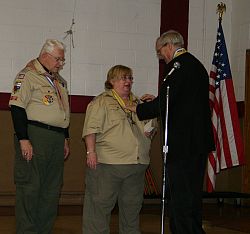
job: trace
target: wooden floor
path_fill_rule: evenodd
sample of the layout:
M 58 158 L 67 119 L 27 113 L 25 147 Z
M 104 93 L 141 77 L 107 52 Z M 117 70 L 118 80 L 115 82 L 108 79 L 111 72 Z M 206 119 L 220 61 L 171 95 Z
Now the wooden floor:
M 204 204 L 203 212 L 204 214 L 204 228 L 207 234 L 239 234 L 250 233 L 250 207 L 239 206 L 224 204 L 225 205 L 211 204 Z M 81 234 L 82 215 L 81 217 L 82 208 L 80 206 L 68 207 L 59 207 L 59 214 L 55 224 L 54 230 L 53 234 Z M 144 204 L 141 214 L 141 228 L 142 234 L 161 234 L 161 206 L 158 204 Z M 13 208 L 7 207 L 0 207 L 0 234 L 15 234 L 15 220 Z M 111 226 L 111 233 L 114 234 L 118 233 L 118 219 L 117 210 L 115 209 L 112 215 Z M 165 228 L 165 234 L 171 233 L 168 230 L 168 221 L 166 217 Z

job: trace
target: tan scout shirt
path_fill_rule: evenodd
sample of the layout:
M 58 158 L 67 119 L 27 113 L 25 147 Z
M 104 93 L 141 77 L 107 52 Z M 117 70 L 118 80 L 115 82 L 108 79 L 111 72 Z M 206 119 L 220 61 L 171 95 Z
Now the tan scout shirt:
M 99 163 L 112 164 L 149 164 L 149 153 L 151 141 L 150 139 L 144 135 L 144 129 L 145 121 L 139 121 L 136 114 L 132 112 L 132 120 L 134 124 L 131 123 L 131 115 L 126 113 L 121 107 L 117 101 L 112 95 L 112 91 L 107 91 L 96 97 L 89 105 L 88 105 L 84 124 L 82 137 L 91 134 L 96 134 L 96 141 L 95 150 L 96 150 Z M 133 100 L 135 100 L 136 96 L 133 96 Z
M 56 73 L 56 78 L 58 81 L 58 86 L 60 90 L 62 101 L 64 104 L 64 108 L 60 104 L 56 90 L 52 83 L 46 78 L 46 72 L 42 66 L 37 59 L 30 62 L 17 76 L 14 82 L 14 87 L 10 98 L 9 105 L 13 105 L 21 107 L 26 110 L 28 120 L 32 120 L 41 122 L 50 125 L 58 127 L 67 128 L 69 125 L 69 110 L 68 93 L 66 85 L 66 81 L 62 80 L 64 79 L 57 74 Z

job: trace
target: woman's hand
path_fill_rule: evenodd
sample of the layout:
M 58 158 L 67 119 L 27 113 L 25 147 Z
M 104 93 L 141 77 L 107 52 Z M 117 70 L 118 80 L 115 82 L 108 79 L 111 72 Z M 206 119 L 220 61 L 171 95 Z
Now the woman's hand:
M 92 169 L 96 169 L 97 161 L 97 156 L 96 152 L 89 152 L 87 155 L 87 166 Z
M 153 128 L 150 132 L 146 131 L 144 132 L 145 136 L 152 139 L 155 135 L 157 133 L 157 129 L 155 128 Z

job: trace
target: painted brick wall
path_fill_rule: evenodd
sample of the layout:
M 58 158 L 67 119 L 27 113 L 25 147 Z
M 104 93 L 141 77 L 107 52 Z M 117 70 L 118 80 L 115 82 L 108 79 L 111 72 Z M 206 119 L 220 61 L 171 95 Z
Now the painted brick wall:
M 12 82 L 17 72 L 31 59 L 37 56 L 44 41 L 48 38 L 55 38 L 63 41 L 67 45 L 66 64 L 62 74 L 69 83 L 70 93 L 76 95 L 94 95 L 99 94 L 103 90 L 107 72 L 110 67 L 116 64 L 122 64 L 131 67 L 134 71 L 135 80 L 134 91 L 138 96 L 146 92 L 157 94 L 158 78 L 158 62 L 155 56 L 154 47 L 155 39 L 159 36 L 160 26 L 160 0 L 47 0 L 1 0 L 0 6 L 0 92 L 10 92 L 12 86 Z M 65 40 L 65 32 L 70 29 L 73 17 L 75 21 L 73 28 L 74 42 L 75 48 L 72 49 L 69 35 Z
M 217 4 L 221 3 L 216 0 L 190 0 L 189 23 L 189 40 L 188 49 L 200 59 L 206 67 L 208 71 L 210 70 L 216 41 L 216 36 L 218 25 L 218 14 L 216 14 Z M 222 1 L 226 4 L 227 9 L 223 16 L 222 24 L 228 51 L 230 57 L 231 32 L 231 0 Z
M 250 4 L 250 0 L 243 0 L 239 1 L 235 0 L 225 0 L 222 2 L 226 4 L 227 9 L 223 16 L 222 24 L 225 36 L 234 84 L 234 88 L 237 101 L 244 101 L 245 81 L 245 61 L 246 49 L 250 49 L 250 13 L 249 15 Z M 218 16 L 216 13 L 217 5 L 221 1 L 213 0 L 190 0 L 189 25 L 189 44 L 188 49 L 192 52 L 203 62 L 209 72 L 211 66 L 212 58 L 216 39 L 216 35 L 218 24 Z
M 56 38 L 64 41 L 68 48 L 66 55 L 67 63 L 61 74 L 68 80 L 71 95 L 96 95 L 102 91 L 108 69 L 115 64 L 123 64 L 131 67 L 134 71 L 135 80 L 134 87 L 134 92 L 138 95 L 149 92 L 157 95 L 158 75 L 158 62 L 155 56 L 154 45 L 156 38 L 159 34 L 160 24 L 160 10 L 161 0 L 42 0 L 0 0 L 0 92 L 10 92 L 15 75 L 30 59 L 37 56 L 43 43 L 46 38 Z M 227 10 L 223 17 L 223 27 L 226 39 L 237 101 L 244 101 L 245 77 L 245 50 L 250 48 L 250 16 L 248 12 L 250 8 L 250 0 L 223 0 L 227 6 Z M 209 72 L 211 64 L 215 43 L 218 20 L 216 12 L 218 0 L 190 0 L 188 49 L 200 59 Z M 70 37 L 63 39 L 70 28 L 73 16 L 76 21 L 73 28 L 75 49 L 70 46 Z

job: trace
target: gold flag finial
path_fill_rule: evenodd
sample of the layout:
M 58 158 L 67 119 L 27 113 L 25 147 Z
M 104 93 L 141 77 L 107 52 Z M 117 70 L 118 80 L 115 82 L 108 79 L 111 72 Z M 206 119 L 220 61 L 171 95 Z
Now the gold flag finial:
M 225 4 L 221 2 L 221 3 L 217 5 L 217 9 L 216 13 L 220 14 L 219 15 L 219 18 L 221 21 L 223 13 L 226 11 L 226 4 Z

